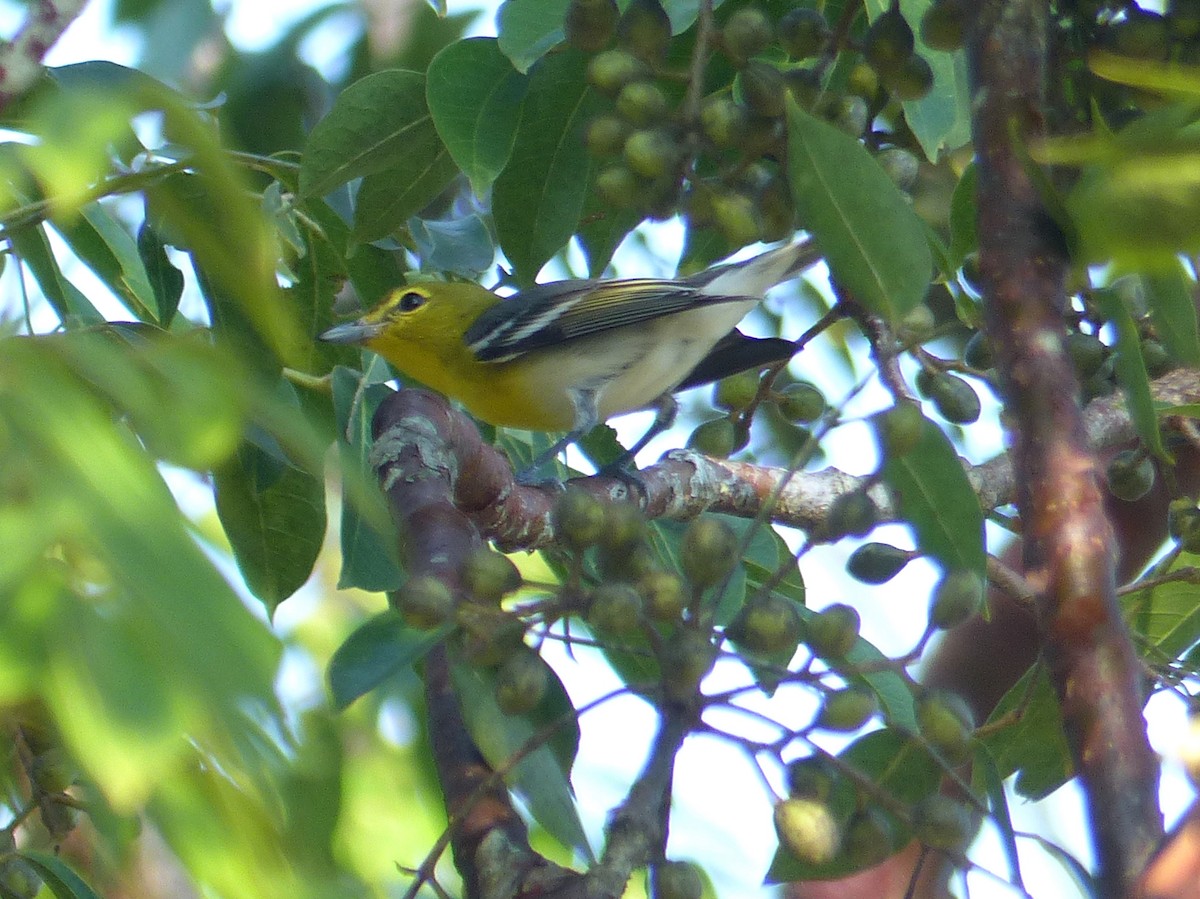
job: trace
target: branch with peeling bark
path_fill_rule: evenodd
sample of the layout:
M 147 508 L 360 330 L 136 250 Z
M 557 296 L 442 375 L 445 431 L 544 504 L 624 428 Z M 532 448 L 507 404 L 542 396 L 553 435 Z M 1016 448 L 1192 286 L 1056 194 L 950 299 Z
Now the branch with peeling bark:
M 82 10 L 87 0 L 41 0 L 30 5 L 25 20 L 12 40 L 0 43 L 0 110 L 33 87 L 43 70 L 42 61 L 48 51 Z

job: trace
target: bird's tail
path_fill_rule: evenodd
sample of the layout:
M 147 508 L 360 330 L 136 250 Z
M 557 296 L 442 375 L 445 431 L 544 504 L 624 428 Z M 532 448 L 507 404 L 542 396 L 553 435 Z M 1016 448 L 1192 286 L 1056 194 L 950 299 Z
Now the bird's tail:
M 813 241 L 805 240 L 771 250 L 744 261 L 710 269 L 688 280 L 705 293 L 722 296 L 756 298 L 761 297 L 773 286 L 788 280 L 820 260 L 821 254 Z

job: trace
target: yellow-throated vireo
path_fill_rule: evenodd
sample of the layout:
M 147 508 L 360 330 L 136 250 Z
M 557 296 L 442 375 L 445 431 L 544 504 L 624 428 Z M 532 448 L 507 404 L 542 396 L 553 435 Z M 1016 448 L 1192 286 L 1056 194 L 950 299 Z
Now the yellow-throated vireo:
M 381 355 L 401 373 L 462 403 L 473 415 L 493 425 L 536 431 L 569 433 L 534 463 L 535 468 L 609 417 L 657 405 L 660 414 L 653 427 L 624 458 L 629 458 L 671 421 L 675 407 L 670 393 L 791 357 L 793 343 L 775 338 L 756 339 L 742 335 L 734 326 L 758 303 L 769 288 L 792 277 L 818 260 L 820 254 L 809 241 L 774 249 L 744 261 L 717 266 L 683 279 L 566 280 L 538 285 L 506 298 L 471 282 L 425 282 L 400 287 L 358 320 L 336 326 L 319 335 L 325 342 L 362 344 Z

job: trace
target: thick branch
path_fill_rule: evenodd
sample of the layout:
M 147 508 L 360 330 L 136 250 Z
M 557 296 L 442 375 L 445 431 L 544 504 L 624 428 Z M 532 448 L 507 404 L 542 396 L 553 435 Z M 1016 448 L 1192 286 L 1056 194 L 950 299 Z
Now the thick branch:
M 985 0 L 976 5 L 968 56 L 972 79 L 973 130 L 977 154 L 980 261 L 990 339 L 996 348 L 1017 480 L 1017 503 L 1025 529 L 1026 575 L 1038 592 L 1036 602 L 1042 643 L 1061 704 L 1065 728 L 1087 794 L 1103 892 L 1109 896 L 1127 896 L 1162 831 L 1157 800 L 1158 765 L 1146 738 L 1137 660 L 1116 601 L 1114 567 L 1117 549 L 1102 505 L 1103 491 L 1096 458 L 1089 448 L 1074 372 L 1063 344 L 1067 262 L 1062 236 L 1049 216 L 1028 173 L 1020 146 L 1043 134 L 1049 9 L 1046 0 Z

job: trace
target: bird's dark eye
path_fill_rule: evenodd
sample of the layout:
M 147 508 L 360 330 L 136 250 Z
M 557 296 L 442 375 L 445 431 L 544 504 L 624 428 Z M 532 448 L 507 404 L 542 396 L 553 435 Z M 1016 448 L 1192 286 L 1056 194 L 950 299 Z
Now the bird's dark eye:
M 410 312 L 418 308 L 425 303 L 426 297 L 419 293 L 410 291 L 402 295 L 396 307 L 402 312 Z

